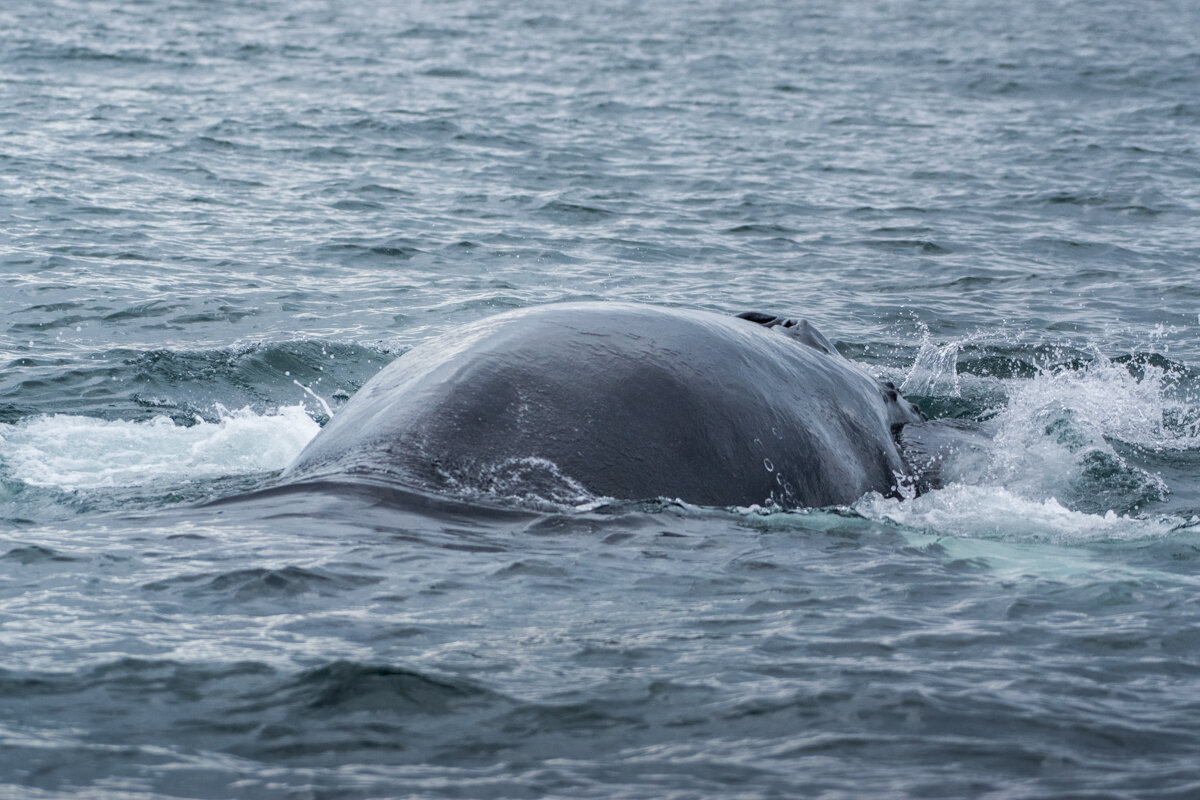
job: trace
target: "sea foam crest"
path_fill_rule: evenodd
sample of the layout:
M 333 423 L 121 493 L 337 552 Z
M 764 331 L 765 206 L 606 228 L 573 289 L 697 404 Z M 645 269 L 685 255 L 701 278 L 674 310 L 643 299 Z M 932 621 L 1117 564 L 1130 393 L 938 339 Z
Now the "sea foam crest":
M 179 425 L 164 415 L 142 423 L 63 414 L 29 418 L 12 424 L 0 424 L 0 466 L 8 477 L 29 485 L 67 490 L 141 485 L 163 481 L 178 483 L 277 470 L 289 464 L 320 428 L 306 413 L 302 405 L 293 405 L 262 414 L 247 408 L 231 411 L 218 407 L 219 417 L 216 422 L 199 421 L 191 426 Z

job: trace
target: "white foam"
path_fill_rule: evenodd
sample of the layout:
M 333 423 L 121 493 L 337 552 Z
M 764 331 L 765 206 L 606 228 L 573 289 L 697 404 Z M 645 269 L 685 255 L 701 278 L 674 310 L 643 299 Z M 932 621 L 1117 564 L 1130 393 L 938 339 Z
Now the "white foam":
M 305 412 L 303 405 L 294 405 L 261 415 L 248 408 L 232 411 L 221 408 L 218 422 L 199 421 L 193 426 L 178 425 L 165 416 L 139 422 L 66 415 L 40 416 L 0 426 L 0 463 L 9 476 L 29 485 L 69 490 L 106 487 L 135 486 L 166 481 L 178 483 L 277 470 L 287 466 L 320 428 Z
M 953 485 L 910 499 L 885 498 L 876 493 L 865 496 L 854 505 L 854 510 L 870 519 L 886 520 L 928 533 L 966 538 L 997 539 L 1012 542 L 1044 542 L 1063 544 L 1119 540 L 1132 540 L 1161 537 L 1177 527 L 1182 520 L 1166 516 L 1146 517 L 1117 514 L 1111 510 L 1101 515 L 1072 510 L 1064 506 L 1053 496 L 1038 499 L 1025 497 L 1001 486 Z

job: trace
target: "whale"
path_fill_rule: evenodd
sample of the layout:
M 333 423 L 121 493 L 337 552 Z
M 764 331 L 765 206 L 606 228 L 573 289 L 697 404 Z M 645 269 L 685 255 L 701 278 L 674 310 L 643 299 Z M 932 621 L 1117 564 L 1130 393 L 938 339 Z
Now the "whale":
M 635 501 L 676 500 L 698 506 L 796 508 L 847 505 L 871 491 L 895 496 L 910 473 L 897 438 L 904 426 L 925 421 L 925 416 L 894 387 L 845 357 L 808 321 L 762 312 L 723 314 L 712 311 L 615 302 L 577 302 L 533 306 L 473 321 L 411 348 L 370 379 L 333 416 L 282 475 L 287 484 L 334 481 L 396 487 L 428 495 L 501 501 L 528 496 L 568 505 L 588 498 Z

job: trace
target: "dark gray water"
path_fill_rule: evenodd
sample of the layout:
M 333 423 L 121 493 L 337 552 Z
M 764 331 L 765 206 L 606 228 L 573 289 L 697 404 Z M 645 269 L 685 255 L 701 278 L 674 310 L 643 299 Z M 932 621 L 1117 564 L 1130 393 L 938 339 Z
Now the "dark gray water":
M 1194 797 L 1200 794 L 1200 14 L 1194 2 L 784 3 L 397 3 L 13 2 L 0 6 L 0 798 L 746 797 Z M 483 315 L 533 304 L 582 299 L 639 301 L 731 312 L 760 309 L 810 318 L 849 357 L 897 383 L 930 414 L 983 420 L 995 443 L 952 468 L 946 488 L 905 500 L 866 496 L 850 507 L 793 513 L 697 508 L 670 501 L 488 511 L 387 502 L 376 494 L 272 490 L 273 480 L 346 398 L 399 352 Z

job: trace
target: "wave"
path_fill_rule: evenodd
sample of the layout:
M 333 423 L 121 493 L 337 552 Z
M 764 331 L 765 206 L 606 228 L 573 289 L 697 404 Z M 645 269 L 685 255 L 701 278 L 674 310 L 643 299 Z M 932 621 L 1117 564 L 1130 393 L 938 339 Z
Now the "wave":
M 255 343 L 215 349 L 112 349 L 83 358 L 22 356 L 9 360 L 0 374 L 0 423 L 14 423 L 32 417 L 66 413 L 143 421 L 162 414 L 179 424 L 190 425 L 197 416 L 214 423 L 220 416 L 219 407 L 238 408 L 245 406 L 260 408 L 283 406 L 304 400 L 306 392 L 296 387 L 296 380 L 335 401 L 345 399 L 394 355 L 383 348 L 308 339 L 277 343 Z M 323 407 L 311 407 L 313 417 L 320 419 Z M 47 320 L 46 325 L 57 325 L 63 320 Z M 219 313 L 234 314 L 229 307 Z

